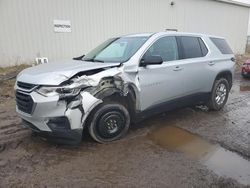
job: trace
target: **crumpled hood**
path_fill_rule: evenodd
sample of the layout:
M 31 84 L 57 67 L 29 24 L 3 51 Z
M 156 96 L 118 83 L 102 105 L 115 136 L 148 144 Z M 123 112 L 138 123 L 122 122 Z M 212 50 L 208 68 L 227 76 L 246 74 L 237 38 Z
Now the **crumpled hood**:
M 49 63 L 40 65 L 28 68 L 19 73 L 17 80 L 22 82 L 34 84 L 39 85 L 58 85 L 63 82 L 67 80 L 76 74 L 80 72 L 92 70 L 101 68 L 105 68 L 110 67 L 117 66 L 121 63 L 106 63 L 90 62 L 74 60 L 69 60 L 65 61 L 51 62 Z

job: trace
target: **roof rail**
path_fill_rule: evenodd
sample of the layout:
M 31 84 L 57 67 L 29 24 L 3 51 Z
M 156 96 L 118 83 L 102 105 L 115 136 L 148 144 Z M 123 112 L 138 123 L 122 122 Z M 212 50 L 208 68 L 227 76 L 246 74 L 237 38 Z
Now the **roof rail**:
M 178 29 L 166 29 L 166 31 L 173 31 L 178 32 Z

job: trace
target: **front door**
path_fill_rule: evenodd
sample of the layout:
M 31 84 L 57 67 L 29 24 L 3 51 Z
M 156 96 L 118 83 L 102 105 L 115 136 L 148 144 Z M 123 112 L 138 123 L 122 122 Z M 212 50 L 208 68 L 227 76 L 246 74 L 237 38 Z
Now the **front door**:
M 144 110 L 162 103 L 182 96 L 183 90 L 183 79 L 182 81 L 183 72 L 182 68 L 178 62 L 179 57 L 177 44 L 175 36 L 166 36 L 159 39 L 155 42 L 150 47 L 143 56 L 142 59 L 148 56 L 155 56 L 153 55 L 161 56 L 163 60 L 163 63 L 159 65 L 148 65 L 145 67 L 139 67 L 138 76 L 139 74 L 140 94 L 140 102 L 141 110 Z

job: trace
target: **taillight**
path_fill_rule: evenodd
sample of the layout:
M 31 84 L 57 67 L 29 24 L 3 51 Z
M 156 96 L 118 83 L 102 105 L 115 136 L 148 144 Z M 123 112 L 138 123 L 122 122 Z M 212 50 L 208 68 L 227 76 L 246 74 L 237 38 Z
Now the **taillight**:
M 248 63 L 243 63 L 243 67 L 246 68 L 250 68 L 250 64 Z

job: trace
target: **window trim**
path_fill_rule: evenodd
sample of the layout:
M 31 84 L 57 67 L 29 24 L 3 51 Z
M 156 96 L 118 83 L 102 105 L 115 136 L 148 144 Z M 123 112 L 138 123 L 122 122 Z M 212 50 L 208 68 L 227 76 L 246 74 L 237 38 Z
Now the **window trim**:
M 208 53 L 209 51 L 206 45 L 202 39 L 202 38 L 199 37 L 198 39 L 201 50 L 201 51 L 203 55 L 204 58 Z M 201 45 L 201 41 L 203 43 L 205 47 L 207 52 L 206 52 L 205 56 L 203 53 L 202 46 Z
M 206 55 L 203 57 L 207 57 L 211 52 L 209 45 L 207 45 L 207 42 L 203 39 L 204 38 L 200 36 L 198 37 L 202 40 L 208 51 Z

